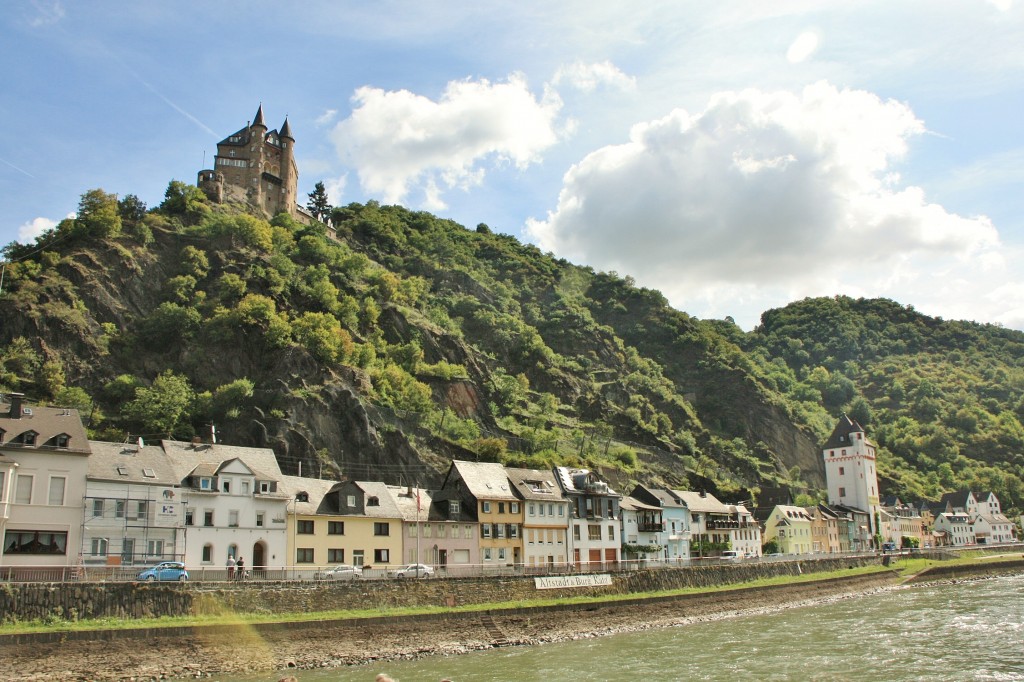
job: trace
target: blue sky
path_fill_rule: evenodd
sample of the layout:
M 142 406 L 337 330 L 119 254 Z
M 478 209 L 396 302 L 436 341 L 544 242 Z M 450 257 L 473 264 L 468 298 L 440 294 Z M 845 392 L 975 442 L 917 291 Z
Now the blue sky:
M 471 227 L 482 222 L 576 263 L 633 277 L 639 285 L 662 290 L 675 307 L 702 318 L 731 317 L 750 330 L 764 310 L 807 296 L 843 294 L 894 299 L 931 315 L 1024 327 L 1024 11 L 1019 0 L 825 3 L 815 2 L 303 2 L 81 2 L 36 0 L 9 2 L 0 18 L 0 60 L 7 67 L 0 95 L 0 243 L 29 240 L 75 210 L 80 194 L 95 187 L 157 204 L 171 178 L 194 182 L 198 170 L 211 164 L 216 142 L 246 124 L 261 102 L 271 128 L 289 118 L 295 138 L 302 197 L 323 179 L 336 205 L 373 199 L 430 211 Z

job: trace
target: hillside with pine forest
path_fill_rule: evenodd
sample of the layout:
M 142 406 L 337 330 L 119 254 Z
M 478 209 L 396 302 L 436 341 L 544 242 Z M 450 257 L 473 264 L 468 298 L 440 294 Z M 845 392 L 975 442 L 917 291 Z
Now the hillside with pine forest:
M 207 437 L 212 426 L 220 442 L 273 448 L 286 473 L 435 485 L 454 458 L 536 467 L 570 464 L 597 469 L 622 491 L 635 482 L 711 491 L 728 500 L 756 500 L 765 488 L 787 487 L 804 503 L 824 498 L 820 446 L 844 411 L 861 422 L 878 445 L 881 492 L 914 502 L 964 487 L 997 492 L 1006 510 L 1021 510 L 1024 499 L 1024 333 L 995 326 L 931 318 L 890 300 L 810 298 L 764 313 L 760 326 L 747 333 L 728 320 L 700 320 L 672 308 L 658 291 L 637 287 L 630 277 L 577 266 L 480 224 L 471 229 L 425 212 L 370 202 L 320 210 L 324 223 L 301 224 L 283 213 L 268 221 L 243 205 L 209 203 L 198 188 L 174 181 L 158 207 L 93 189 L 82 196 L 78 212 L 28 245 L 8 244 L 0 306 L 0 392 L 21 391 L 33 402 L 79 408 L 92 438 L 100 440 Z

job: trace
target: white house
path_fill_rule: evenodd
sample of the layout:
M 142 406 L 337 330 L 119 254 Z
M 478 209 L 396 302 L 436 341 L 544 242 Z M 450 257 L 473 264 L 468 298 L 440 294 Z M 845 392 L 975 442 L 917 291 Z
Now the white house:
M 243 558 L 248 569 L 281 568 L 288 566 L 286 519 L 289 495 L 278 490 L 281 474 L 274 452 L 267 448 L 252 448 L 194 442 L 161 441 L 181 487 L 185 508 L 185 561 L 189 568 L 223 568 L 228 557 Z
M 84 513 L 82 554 L 86 565 L 114 566 L 152 564 L 167 560 L 185 561 L 185 502 L 176 476 L 166 453 L 160 445 L 144 445 L 141 440 L 137 443 L 121 444 L 91 441 Z
M 684 561 L 690 559 L 691 523 L 689 510 L 684 502 L 669 489 L 652 488 L 642 485 L 637 485 L 629 495 L 642 503 L 660 507 L 662 514 L 662 521 L 665 529 L 660 541 L 664 546 L 663 555 L 665 560 L 672 562 Z
M 829 505 L 841 505 L 866 512 L 868 517 L 869 535 L 873 536 L 880 531 L 875 520 L 880 508 L 876 466 L 876 448 L 867 437 L 862 426 L 844 414 L 840 419 L 823 448 Z
M 762 535 L 760 526 L 744 505 L 727 505 L 736 525 L 730 531 L 731 548 L 742 556 L 761 556 L 762 550 Z
M 24 406 L 22 394 L 9 394 L 9 403 L 0 405 L 0 530 L 3 540 L 0 550 L 0 566 L 66 566 L 78 564 L 83 516 L 83 502 L 89 453 L 89 443 L 78 412 L 72 409 Z
M 524 511 L 522 531 L 523 535 L 523 562 L 526 567 L 542 567 L 565 566 L 569 559 L 568 529 L 569 525 L 568 502 L 563 496 L 552 471 L 506 467 L 505 472 L 514 492 L 522 501 Z
M 574 565 L 600 571 L 604 564 L 616 564 L 619 560 L 621 549 L 619 515 L 619 503 L 621 496 L 591 471 L 566 467 L 555 467 L 556 479 L 569 504 L 569 517 L 571 561 Z
M 976 544 L 992 544 L 1011 543 L 1016 541 L 1015 532 L 1015 526 L 1011 520 L 1001 513 L 993 514 L 985 512 L 977 515 L 973 521 L 973 530 Z
M 665 534 L 664 530 L 663 509 L 659 506 L 645 503 L 631 496 L 627 496 L 620 501 L 621 519 L 621 532 L 623 551 L 623 558 L 627 561 L 661 561 L 664 549 L 663 540 Z
M 937 515 L 933 524 L 933 534 L 938 538 L 945 538 L 945 544 L 953 546 L 966 546 L 975 544 L 974 534 L 969 516 L 965 513 L 942 513 Z

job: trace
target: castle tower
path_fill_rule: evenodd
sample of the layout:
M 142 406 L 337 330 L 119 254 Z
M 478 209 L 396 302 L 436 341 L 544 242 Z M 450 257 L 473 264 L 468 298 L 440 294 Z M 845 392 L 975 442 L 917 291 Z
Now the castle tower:
M 867 439 L 864 428 L 844 414 L 824 446 L 823 451 L 829 503 L 833 505 L 843 505 L 869 513 L 870 532 L 873 537 L 877 532 L 879 505 L 875 446 Z
M 197 184 L 211 200 L 219 203 L 229 201 L 241 202 L 258 209 L 269 217 L 284 211 L 301 222 L 308 223 L 311 217 L 296 203 L 298 172 L 294 156 L 294 140 L 287 117 L 280 130 L 268 130 L 261 103 L 252 122 L 218 143 L 213 170 L 206 169 L 199 172 Z

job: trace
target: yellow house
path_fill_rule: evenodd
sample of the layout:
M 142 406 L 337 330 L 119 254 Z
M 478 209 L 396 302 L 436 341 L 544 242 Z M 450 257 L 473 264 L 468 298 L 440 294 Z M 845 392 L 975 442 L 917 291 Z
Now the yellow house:
M 449 496 L 457 497 L 467 510 L 475 510 L 479 531 L 480 560 L 484 569 L 523 564 L 523 541 L 522 536 L 523 504 L 513 491 L 504 467 L 500 464 L 459 461 L 453 461 L 442 487 Z
M 345 564 L 383 569 L 401 564 L 402 532 L 401 516 L 385 484 L 377 482 L 339 482 L 289 476 L 283 476 L 282 486 L 289 495 L 288 512 L 288 554 L 292 572 L 312 575 L 326 567 Z
M 812 523 L 811 519 L 803 508 L 789 505 L 776 505 L 765 524 L 765 542 L 775 538 L 781 554 L 804 554 L 811 553 L 813 548 Z

